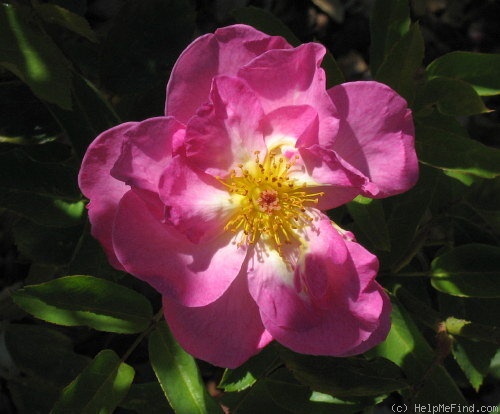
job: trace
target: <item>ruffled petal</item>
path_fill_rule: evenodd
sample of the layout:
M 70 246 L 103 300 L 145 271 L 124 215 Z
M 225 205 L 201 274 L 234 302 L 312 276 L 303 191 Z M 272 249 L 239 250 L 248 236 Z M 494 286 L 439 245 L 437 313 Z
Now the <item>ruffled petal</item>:
M 212 176 L 189 165 L 184 157 L 175 156 L 165 169 L 160 184 L 160 197 L 166 207 L 166 219 L 190 240 L 194 243 L 199 243 L 201 239 L 206 240 L 222 233 L 226 224 L 235 208 L 226 189 Z
M 210 95 L 211 102 L 203 106 L 187 125 L 186 140 L 186 156 L 199 168 L 213 175 L 227 175 L 228 171 L 238 163 L 244 163 L 254 157 L 254 151 L 265 151 L 262 134 L 259 130 L 259 126 L 264 113 L 257 97 L 244 81 L 236 78 L 222 76 L 214 79 L 213 85 Z
M 218 75 L 235 75 L 240 67 L 246 64 L 269 49 L 287 49 L 292 47 L 281 37 L 267 35 L 249 26 L 243 25 L 233 25 L 228 27 L 217 29 L 214 34 L 208 34 L 198 38 L 185 49 L 174 66 L 167 88 L 167 99 L 164 113 L 168 116 L 173 116 L 181 122 L 186 123 L 196 112 L 197 108 L 206 102 L 211 86 L 212 79 Z
M 340 120 L 340 125 L 338 135 L 331 143 L 330 148 L 337 152 L 340 156 L 369 179 L 369 183 L 364 188 L 364 196 L 380 198 L 401 193 L 412 187 L 418 179 L 418 164 L 414 144 L 414 130 L 411 112 L 408 108 L 405 100 L 389 87 L 380 83 L 367 81 L 346 83 L 329 89 L 328 93 L 337 109 Z
M 112 243 L 112 226 L 119 201 L 129 188 L 125 183 L 116 179 L 110 175 L 110 171 L 120 154 L 126 132 L 135 127 L 138 122 L 130 122 L 119 125 L 100 134 L 89 146 L 83 160 L 78 179 L 80 190 L 91 201 L 87 206 L 91 225 L 91 233 L 102 245 L 111 264 L 119 270 L 124 270 L 115 255 Z
M 336 132 L 338 121 L 335 117 L 335 109 L 325 90 L 325 73 L 320 66 L 325 52 L 324 47 L 317 43 L 308 43 L 289 50 L 272 50 L 263 54 L 239 70 L 238 76 L 246 80 L 259 97 L 265 112 L 268 113 L 283 106 L 310 105 L 316 109 L 320 121 L 318 134 L 320 143 L 328 141 L 331 137 L 332 131 Z
M 131 186 L 151 191 L 157 192 L 160 178 L 166 165 L 172 157 L 173 149 L 182 143 L 185 133 L 185 127 L 172 117 L 159 117 L 145 120 L 132 127 L 126 131 L 120 156 L 111 170 L 111 175 Z
M 249 294 L 245 272 L 243 270 L 221 297 L 209 305 L 201 307 L 185 307 L 164 296 L 163 302 L 165 317 L 174 335 L 184 349 L 191 354 L 214 365 L 229 368 L 236 368 L 267 345 L 272 339 L 271 335 L 266 331 L 261 321 L 257 306 Z
M 162 294 L 186 306 L 204 306 L 218 299 L 227 289 L 240 271 L 247 251 L 232 244 L 232 235 L 227 234 L 202 244 L 194 244 L 164 221 L 164 206 L 155 193 L 137 190 L 131 190 L 125 194 L 120 203 L 116 215 L 113 231 L 113 244 L 117 257 L 127 272 L 147 282 Z
M 318 355 L 345 356 L 361 352 L 381 341 L 387 333 L 390 310 L 386 296 L 378 284 L 373 281 L 378 269 L 378 260 L 360 246 L 349 246 L 342 236 L 334 228 L 328 218 L 324 217 L 306 235 L 308 240 L 294 267 L 287 265 L 278 254 L 270 255 L 271 260 L 254 261 L 253 266 L 249 267 L 249 282 L 250 292 L 259 306 L 263 323 L 266 328 L 277 341 L 297 352 Z

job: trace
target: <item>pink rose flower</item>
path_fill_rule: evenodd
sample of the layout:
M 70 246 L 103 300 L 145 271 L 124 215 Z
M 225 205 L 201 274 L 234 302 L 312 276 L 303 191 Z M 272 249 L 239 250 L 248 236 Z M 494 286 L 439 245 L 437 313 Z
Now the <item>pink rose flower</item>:
M 320 65 L 326 49 L 318 43 L 307 43 L 293 49 L 282 37 L 269 36 L 245 25 L 234 25 L 198 38 L 182 53 L 173 70 L 167 88 L 165 116 L 119 125 L 101 134 L 88 148 L 79 176 L 80 189 L 91 200 L 88 206 L 93 235 L 101 242 L 112 264 L 153 285 L 163 296 L 165 318 L 178 341 L 190 354 L 219 366 L 236 367 L 274 340 L 297 352 L 318 355 L 347 356 L 362 353 L 386 338 L 390 325 L 390 300 L 374 279 L 378 270 L 378 259 L 356 242 L 353 235 L 337 226 L 322 212 L 346 203 L 358 195 L 379 198 L 404 192 L 414 185 L 418 176 L 412 117 L 405 100 L 387 86 L 373 81 L 347 83 L 325 90 L 325 74 Z

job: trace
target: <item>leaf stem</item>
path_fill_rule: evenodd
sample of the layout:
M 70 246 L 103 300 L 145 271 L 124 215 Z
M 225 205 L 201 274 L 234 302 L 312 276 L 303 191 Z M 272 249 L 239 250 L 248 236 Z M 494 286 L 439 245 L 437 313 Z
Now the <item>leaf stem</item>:
M 130 356 L 147 335 L 153 330 L 163 317 L 163 308 L 160 309 L 154 316 L 151 321 L 150 325 L 140 334 L 126 351 L 121 358 L 121 362 L 125 362 Z

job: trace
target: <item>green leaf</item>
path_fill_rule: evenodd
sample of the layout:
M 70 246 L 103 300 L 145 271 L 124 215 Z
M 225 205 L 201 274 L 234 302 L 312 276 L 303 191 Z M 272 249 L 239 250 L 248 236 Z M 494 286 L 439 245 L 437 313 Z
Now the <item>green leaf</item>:
M 389 235 L 382 203 L 380 200 L 358 197 L 351 202 L 347 204 L 348 211 L 358 228 L 369 242 L 372 248 L 384 251 L 390 251 L 391 248 Z
M 69 227 L 77 225 L 83 222 L 83 216 L 85 209 L 85 204 L 83 201 L 71 202 L 51 198 L 34 194 L 22 193 L 14 191 L 0 191 L 0 207 L 7 209 L 22 217 L 23 217 L 43 226 L 56 227 Z
M 281 36 L 287 40 L 292 46 L 298 46 L 302 43 L 296 36 L 290 28 L 272 14 L 263 9 L 252 6 L 237 9 L 232 12 L 233 15 L 238 22 L 249 25 L 269 35 L 276 36 Z M 337 64 L 332 54 L 327 50 L 321 66 L 325 70 L 327 81 L 327 89 L 338 84 L 345 82 L 344 76 Z
M 109 90 L 115 93 L 137 93 L 149 89 L 156 84 L 164 85 L 169 70 L 175 62 L 179 55 L 192 38 L 195 28 L 195 10 L 188 1 L 174 0 L 152 0 L 146 1 L 130 0 L 125 2 L 114 19 L 113 23 L 103 44 L 100 72 L 100 78 L 103 85 Z
M 13 73 L 29 85 L 35 95 L 43 100 L 57 105 L 68 110 L 71 106 L 71 81 L 72 75 L 71 66 L 57 46 L 30 15 L 29 9 L 12 4 L 0 3 L 0 65 Z
M 452 317 L 448 317 L 445 322 L 446 329 L 448 333 L 453 335 L 492 343 L 500 346 L 500 327 L 494 326 L 490 326 Z
M 403 36 L 407 33 L 410 27 L 410 12 L 409 5 L 407 0 L 376 0 L 374 3 L 370 20 L 371 45 L 370 48 L 370 64 L 372 73 L 376 78 L 380 66 L 392 48 L 398 41 Z
M 26 84 L 12 76 L 8 76 L 0 82 L 0 143 L 9 143 L 17 145 L 34 144 L 46 143 L 55 140 L 59 130 L 58 126 L 52 119 L 51 115 L 41 101 L 37 98 Z M 37 147 L 43 145 L 34 145 Z
M 22 255 L 34 262 L 44 264 L 63 265 L 69 263 L 71 259 L 83 229 L 83 225 L 59 228 L 42 226 L 28 220 L 20 219 L 14 225 L 12 229 L 16 245 Z
M 43 163 L 32 160 L 23 150 L 17 149 L 0 154 L 0 192 L 13 192 L 46 197 L 56 199 L 62 199 L 75 202 L 81 200 L 80 192 L 76 184 L 77 176 L 77 170 L 72 168 L 53 163 Z
M 375 401 L 369 398 L 349 401 L 333 397 L 327 394 L 323 394 L 312 391 L 308 386 L 270 379 L 265 379 L 264 383 L 271 397 L 276 404 L 291 413 L 300 414 L 329 414 L 333 413 L 340 414 L 347 414 L 359 412 L 364 408 L 370 405 L 375 405 Z
M 260 378 L 264 377 L 267 372 L 270 372 L 277 367 L 281 363 L 274 347 L 272 346 L 268 346 L 258 354 L 254 356 L 238 368 L 232 370 L 230 369 L 226 369 L 218 387 L 228 392 L 242 391 L 254 385 Z
M 491 362 L 498 349 L 498 345 L 470 340 L 463 338 L 454 338 L 452 349 L 453 356 L 460 367 L 475 390 L 478 391 L 485 377 L 488 373 Z
M 225 393 L 222 397 L 221 401 L 224 406 L 229 407 L 230 411 L 235 413 L 242 414 L 271 413 L 276 414 L 290 414 L 290 411 L 278 405 L 271 395 L 265 381 L 258 381 L 255 385 L 250 388 L 240 392 L 229 393 Z
M 493 246 L 478 244 L 470 244 L 457 247 L 439 256 L 432 261 L 431 266 L 431 281 L 434 288 L 440 291 L 455 296 L 468 297 L 496 298 L 500 297 L 500 248 Z
M 144 331 L 149 325 L 152 317 L 152 310 L 149 301 L 140 294 L 119 284 L 90 276 L 68 276 L 37 285 L 28 286 L 15 292 L 13 296 L 15 302 L 26 311 L 36 317 L 52 323 L 67 326 L 87 326 L 101 331 L 123 333 L 135 333 Z
M 133 380 L 135 372 L 132 367 L 122 362 L 116 354 L 110 350 L 103 350 L 98 354 L 87 368 L 70 384 L 63 391 L 63 393 L 50 414 L 111 414 L 127 393 Z
M 403 194 L 395 196 L 383 201 L 386 212 L 387 222 L 390 238 L 391 251 L 387 255 L 383 252 L 379 254 L 382 264 L 394 271 L 398 271 L 408 263 L 418 251 L 421 243 L 425 240 L 426 235 L 421 228 L 430 205 L 435 195 L 440 177 L 438 176 L 437 171 L 421 164 L 419 180 L 414 188 Z
M 125 274 L 125 273 L 114 268 L 110 265 L 106 255 L 98 241 L 90 234 L 89 226 L 87 226 L 81 236 L 73 255 L 67 271 L 68 274 L 86 274 L 113 281 L 119 281 Z
M 385 358 L 376 358 L 369 360 L 357 357 L 347 358 L 340 358 L 313 356 L 297 354 L 285 348 L 280 348 L 280 353 L 286 365 L 299 381 L 317 391 L 341 398 L 375 396 L 395 391 L 407 387 L 407 383 L 403 378 L 401 370 L 394 364 Z
M 414 107 L 415 111 L 419 111 L 435 105 L 439 112 L 445 115 L 456 116 L 469 116 L 489 112 L 489 110 L 484 104 L 481 98 L 471 85 L 463 81 L 444 77 L 437 77 L 431 79 L 426 82 L 417 90 L 416 99 Z
M 377 73 L 376 80 L 380 81 L 390 86 L 406 99 L 409 103 L 413 102 L 415 94 L 415 75 L 421 64 L 424 56 L 424 40 L 420 31 L 418 23 L 416 23 L 411 26 L 410 30 L 399 39 L 394 45 L 383 61 Z
M 66 385 L 75 378 L 78 373 L 90 362 L 89 358 L 73 353 L 71 340 L 61 333 L 43 326 L 12 324 L 7 326 L 5 333 L 5 341 L 7 350 L 16 366 L 23 374 L 36 377 L 56 387 L 61 387 Z
M 54 105 L 46 105 L 67 136 L 79 158 L 82 159 L 88 146 L 101 132 L 114 126 L 120 122 L 120 120 L 111 107 L 98 90 L 86 79 L 74 73 L 72 85 L 74 99 L 74 104 L 72 110 L 67 110 Z
M 426 70 L 428 74 L 429 78 L 440 77 L 444 77 L 461 80 L 471 84 L 477 93 L 482 96 L 495 95 L 500 93 L 500 78 L 497 73 L 500 73 L 500 54 L 491 54 L 454 51 L 438 58 L 429 64 Z
M 392 325 L 387 339 L 371 351 L 368 354 L 384 357 L 401 367 L 412 386 L 411 393 L 407 391 L 403 394 L 414 403 L 424 404 L 457 403 L 466 404 L 465 399 L 448 373 L 441 365 L 437 365 L 435 361 L 435 354 L 422 335 L 410 317 L 397 303 L 393 301 L 393 310 L 391 314 Z
M 437 168 L 465 173 L 487 178 L 492 178 L 500 175 L 500 150 L 486 146 L 478 142 L 454 133 L 446 129 L 445 125 L 434 124 L 430 125 L 425 122 L 425 118 L 416 120 L 416 135 L 417 139 L 416 146 L 417 151 L 420 161 Z
M 60 389 L 45 380 L 29 376 L 27 377 L 18 377 L 10 379 L 7 383 L 8 390 L 16 408 L 18 414 L 49 413 L 55 402 L 59 396 Z
M 168 403 L 167 399 L 166 399 L 162 389 L 158 382 L 147 382 L 149 383 L 133 384 L 124 400 L 120 404 L 120 406 L 128 410 L 132 410 L 139 414 L 173 414 L 174 412 Z
M 208 394 L 199 373 L 194 358 L 185 352 L 175 340 L 169 330 L 165 323 L 161 323 L 157 327 L 151 334 L 149 338 L 149 354 L 151 364 L 161 386 L 170 404 L 176 413 L 181 414 L 189 414 L 222 413 L 221 409 L 218 405 Z
M 39 16 L 46 22 L 56 24 L 69 30 L 87 39 L 92 42 L 97 42 L 97 38 L 95 34 L 86 19 L 74 13 L 67 9 L 51 3 L 40 3 L 36 1 L 31 2 Z

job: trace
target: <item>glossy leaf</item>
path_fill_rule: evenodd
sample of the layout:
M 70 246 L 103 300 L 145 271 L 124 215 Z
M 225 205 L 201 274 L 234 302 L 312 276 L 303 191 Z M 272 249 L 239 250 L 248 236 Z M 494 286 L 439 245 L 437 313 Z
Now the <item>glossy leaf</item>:
M 427 124 L 424 119 L 416 121 L 416 132 L 417 140 L 416 147 L 419 158 L 422 162 L 438 168 L 471 174 L 487 178 L 492 178 L 500 175 L 500 150 L 488 147 L 478 142 L 454 133 L 435 123 L 431 125 Z
M 405 388 L 407 384 L 403 378 L 402 373 L 396 365 L 384 358 L 377 358 L 369 360 L 362 358 L 339 358 L 301 355 L 281 347 L 280 353 L 286 365 L 294 374 L 298 380 L 312 389 L 338 397 L 344 398 L 355 397 L 376 396 Z
M 69 109 L 71 105 L 71 80 L 72 76 L 71 65 L 53 41 L 38 25 L 30 15 L 29 9 L 13 4 L 0 3 L 0 65 L 12 72 L 26 83 L 37 97 L 47 102 L 55 104 L 62 108 Z
M 208 394 L 199 373 L 194 358 L 185 352 L 175 340 L 169 330 L 165 323 L 160 323 L 157 327 L 150 335 L 149 340 L 149 355 L 151 364 L 161 386 L 171 406 L 176 413 L 202 414 L 221 413 L 221 409 L 218 405 Z
M 280 407 L 287 410 L 288 413 L 303 414 L 329 414 L 333 412 L 337 414 L 349 414 L 359 412 L 366 406 L 375 404 L 375 400 L 368 398 L 362 399 L 344 400 L 330 396 L 332 395 L 318 393 L 311 390 L 308 386 L 287 382 L 281 380 L 265 379 L 264 383 L 273 401 Z
M 26 311 L 36 317 L 52 323 L 68 326 L 87 326 L 102 331 L 122 333 L 135 333 L 143 331 L 148 327 L 152 317 L 152 310 L 149 301 L 137 292 L 118 284 L 90 276 L 68 276 L 37 285 L 28 286 L 15 292 L 13 296 L 15 302 Z
M 386 222 L 385 214 L 383 208 L 381 200 L 362 198 L 364 197 L 359 197 L 347 204 L 347 206 L 349 213 L 353 218 L 357 228 L 362 232 L 364 236 L 369 242 L 372 248 L 384 251 L 390 251 L 391 248 L 389 234 Z
M 393 47 L 408 31 L 410 27 L 410 11 L 408 1 L 404 0 L 376 0 L 374 3 L 370 20 L 371 46 L 370 44 L 370 64 L 372 73 L 377 76 L 379 68 L 386 57 L 390 52 Z
M 442 77 L 437 77 L 429 80 L 422 86 L 417 91 L 415 106 L 416 110 L 420 110 L 435 105 L 439 112 L 445 115 L 454 116 L 469 116 L 489 112 L 489 110 L 484 104 L 481 98 L 470 84 L 460 80 Z
M 496 326 L 491 326 L 453 317 L 448 317 L 445 321 L 446 330 L 450 334 L 463 337 L 492 343 L 500 346 L 500 327 Z
M 370 355 L 381 356 L 390 360 L 401 367 L 412 387 L 402 394 L 411 399 L 413 403 L 426 404 L 455 403 L 465 403 L 465 399 L 451 377 L 443 367 L 435 363 L 435 354 L 408 314 L 395 302 L 393 302 L 393 310 L 391 315 L 392 326 L 387 339 L 371 351 Z
M 291 45 L 297 46 L 302 43 L 296 36 L 290 28 L 272 14 L 261 8 L 251 6 L 237 9 L 232 12 L 233 15 L 239 23 L 247 24 L 269 35 L 280 36 L 284 37 Z M 327 81 L 327 88 L 329 88 L 346 81 L 332 54 L 327 50 L 321 66 L 325 70 Z
M 420 31 L 419 26 L 416 22 L 408 32 L 397 41 L 386 56 L 377 73 L 376 80 L 377 80 L 390 86 L 407 100 L 411 104 L 413 101 L 415 93 L 415 75 L 421 64 L 424 56 L 424 40 Z
M 264 377 L 267 372 L 272 372 L 281 362 L 274 347 L 272 346 L 268 346 L 258 354 L 254 356 L 238 368 L 234 369 L 226 369 L 218 387 L 228 392 L 242 391 L 254 385 L 260 378 Z
M 454 338 L 452 349 L 453 356 L 460 367 L 473 387 L 477 392 L 482 384 L 485 377 L 488 373 L 490 364 L 498 349 L 498 345 L 487 343 L 469 340 L 462 338 Z
M 462 80 L 472 85 L 476 92 L 482 96 L 495 95 L 500 93 L 500 78 L 497 73 L 500 73 L 500 54 L 495 54 L 475 53 L 469 52 L 455 51 L 442 56 L 438 58 L 429 64 L 426 70 L 428 74 L 429 78 L 440 77 L 444 77 Z
M 496 298 L 500 297 L 500 248 L 493 246 L 477 244 L 470 244 L 457 247 L 441 255 L 434 259 L 431 265 L 431 281 L 434 288 L 440 291 L 451 295 L 465 297 L 473 297 Z
M 116 354 L 110 350 L 104 350 L 99 353 L 85 370 L 70 384 L 63 391 L 63 393 L 51 412 L 51 414 L 111 414 L 127 393 L 133 380 L 135 373 L 132 367 L 122 362 Z

